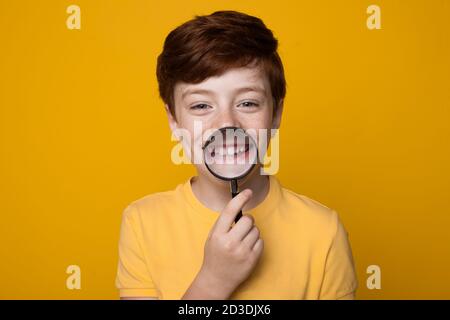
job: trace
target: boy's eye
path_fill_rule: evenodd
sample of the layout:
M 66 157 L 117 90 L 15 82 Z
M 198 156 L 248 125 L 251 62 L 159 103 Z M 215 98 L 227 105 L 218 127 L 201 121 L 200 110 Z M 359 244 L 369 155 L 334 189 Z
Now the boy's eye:
M 247 101 L 242 103 L 241 104 L 245 107 L 250 107 L 257 106 L 259 105 L 253 102 Z
M 211 106 L 201 103 L 203 104 L 198 104 L 190 107 L 190 109 L 197 110 L 204 110 L 209 108 Z M 247 101 L 240 104 L 238 105 L 242 105 L 242 106 L 247 108 L 252 107 L 258 106 L 258 104 L 250 101 Z
M 198 104 L 193 106 L 189 109 L 194 109 L 195 111 L 195 109 L 199 110 L 206 109 L 209 107 L 207 104 Z

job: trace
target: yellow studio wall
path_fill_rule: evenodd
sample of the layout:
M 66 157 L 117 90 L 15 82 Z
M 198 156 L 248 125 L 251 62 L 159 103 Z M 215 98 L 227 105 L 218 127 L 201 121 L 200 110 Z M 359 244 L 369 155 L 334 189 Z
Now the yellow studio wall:
M 156 58 L 169 31 L 195 15 L 226 9 L 238 10 L 261 17 L 278 38 L 287 76 L 288 90 L 280 135 L 281 161 L 278 175 L 283 185 L 337 209 L 349 233 L 360 282 L 357 299 L 425 298 L 450 299 L 450 154 L 449 150 L 450 88 L 450 0 L 419 1 L 256 1 L 121 1 L 117 0 L 73 1 L 1 1 L 0 6 L 0 201 L 0 266 L 1 298 L 69 299 L 118 298 L 114 284 L 117 262 L 117 245 L 122 211 L 128 203 L 149 193 L 171 189 L 194 173 L 193 167 L 173 165 L 170 158 L 172 143 L 162 103 L 158 96 L 155 70 Z M 66 289 L 66 267 L 77 264 L 81 269 L 81 290 Z M 381 8 L 381 30 L 368 30 L 366 8 L 373 3 Z M 77 4 L 81 10 L 81 30 L 70 30 L 66 25 L 68 6 Z M 381 289 L 368 290 L 366 267 L 377 264 L 381 269 Z

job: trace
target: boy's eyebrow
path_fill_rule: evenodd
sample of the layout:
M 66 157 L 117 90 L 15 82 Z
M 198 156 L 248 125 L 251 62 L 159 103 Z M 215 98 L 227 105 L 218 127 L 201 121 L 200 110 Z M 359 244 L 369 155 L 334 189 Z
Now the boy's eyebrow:
M 183 99 L 186 95 L 193 94 L 199 94 L 214 95 L 214 91 L 213 91 L 206 89 L 187 89 L 182 93 L 182 97 Z M 263 94 L 265 94 L 265 89 L 261 87 L 257 86 L 245 86 L 247 87 L 242 87 L 235 90 L 234 93 L 238 94 L 239 93 L 249 92 L 252 91 L 259 92 Z

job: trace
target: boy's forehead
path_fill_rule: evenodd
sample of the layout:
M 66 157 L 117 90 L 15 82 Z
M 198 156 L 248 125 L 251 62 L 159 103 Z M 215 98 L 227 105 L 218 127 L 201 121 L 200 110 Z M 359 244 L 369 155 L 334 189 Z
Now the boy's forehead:
M 227 70 L 226 72 L 218 76 L 214 76 L 206 79 L 200 83 L 194 84 L 182 82 L 178 82 L 175 87 L 175 93 L 182 96 L 187 95 L 195 89 L 204 89 L 214 91 L 221 91 L 225 88 L 231 91 L 235 88 L 248 87 L 259 89 L 264 92 L 267 92 L 270 88 L 269 82 L 264 72 L 258 67 L 244 67 L 240 68 L 235 68 Z

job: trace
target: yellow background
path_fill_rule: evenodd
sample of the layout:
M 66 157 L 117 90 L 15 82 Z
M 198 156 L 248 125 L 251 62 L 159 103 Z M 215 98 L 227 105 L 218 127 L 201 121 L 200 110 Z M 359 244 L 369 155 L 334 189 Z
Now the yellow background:
M 450 154 L 449 149 L 450 89 L 450 1 L 261 1 L 231 0 L 153 1 L 1 1 L 0 8 L 0 113 L 0 211 L 0 298 L 72 298 L 118 298 L 114 283 L 117 261 L 117 245 L 122 211 L 128 203 L 149 193 L 171 189 L 195 172 L 190 166 L 174 166 L 170 159 L 171 141 L 162 103 L 158 96 L 155 72 L 156 58 L 169 31 L 196 14 L 209 14 L 216 10 L 233 9 L 258 16 L 273 30 L 280 43 L 279 51 L 285 66 L 288 88 L 280 135 L 281 155 L 279 177 L 284 186 L 313 198 L 338 211 L 349 233 L 361 286 L 356 297 L 370 299 L 413 298 L 450 298 Z M 66 267 L 72 264 L 81 266 L 81 290 L 66 290 Z M 382 273 L 382 290 L 368 290 L 366 268 L 372 264 L 380 265 Z M 366 9 L 371 3 L 381 6 L 382 30 L 368 30 Z M 81 30 L 68 30 L 66 7 L 75 3 L 81 7 Z

